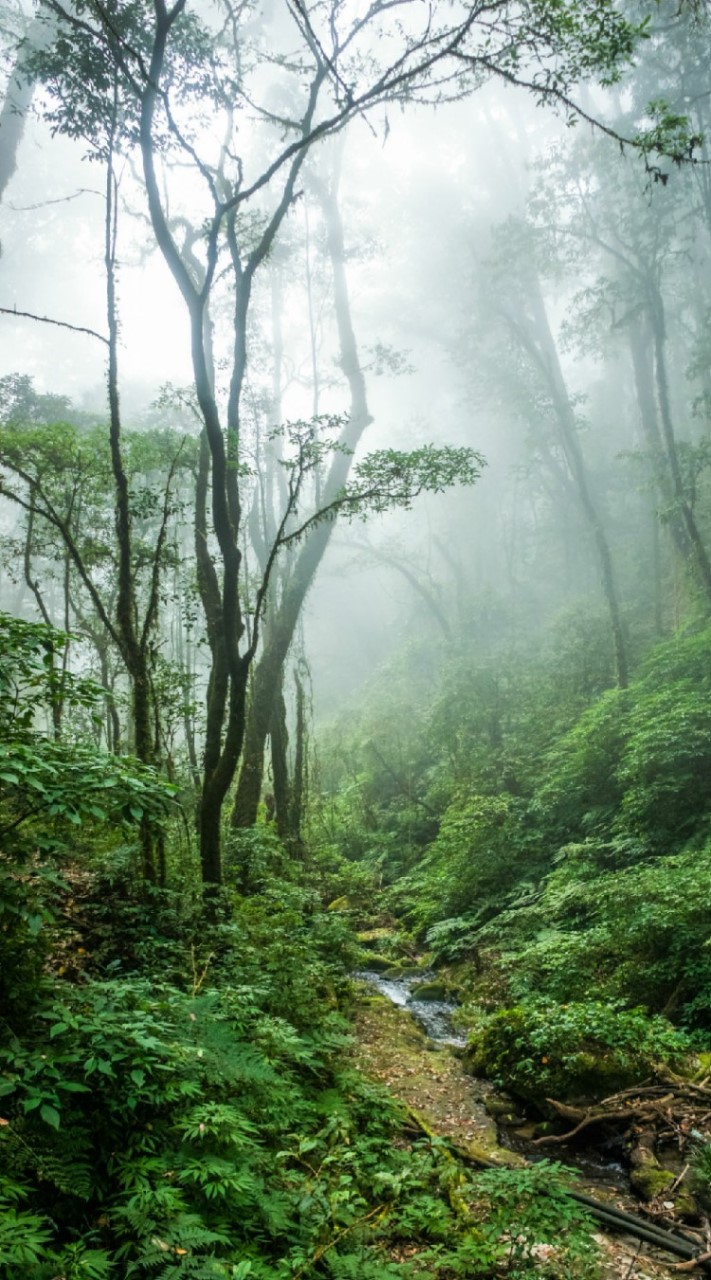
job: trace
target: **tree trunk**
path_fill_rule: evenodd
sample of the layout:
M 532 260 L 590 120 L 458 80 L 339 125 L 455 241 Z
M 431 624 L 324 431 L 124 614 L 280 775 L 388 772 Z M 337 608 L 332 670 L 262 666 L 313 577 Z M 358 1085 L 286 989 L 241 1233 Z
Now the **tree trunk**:
M 290 835 L 290 821 L 291 795 L 287 757 L 288 743 L 287 717 L 286 704 L 283 692 L 283 670 L 282 672 L 282 685 L 273 700 L 269 734 L 270 738 L 272 774 L 275 803 L 275 817 L 277 833 L 283 841 L 287 841 Z
M 38 48 L 45 48 L 50 41 L 52 25 L 48 20 L 46 12 L 42 20 L 36 17 L 30 22 L 16 55 L 15 63 L 9 75 L 4 101 L 0 114 L 0 201 L 2 201 L 7 187 L 17 168 L 17 158 L 36 84 L 36 80 L 27 73 L 28 54 Z
M 293 848 L 298 852 L 302 852 L 302 827 L 304 804 L 306 796 L 307 766 L 306 749 L 307 745 L 306 740 L 307 725 L 306 716 L 306 700 L 304 687 L 298 671 L 295 671 L 294 677 L 296 696 L 295 748 L 290 818 L 290 837 Z
M 691 549 L 692 561 L 696 570 L 698 580 L 705 595 L 707 607 L 711 606 L 711 564 L 691 505 L 686 494 L 677 449 L 671 410 L 665 352 L 666 331 L 663 300 L 656 284 L 648 282 L 649 312 L 654 344 L 655 371 L 663 440 L 668 463 L 675 507 L 680 514 Z
M 623 627 L 611 555 L 603 522 L 592 494 L 573 409 L 564 379 L 539 280 L 535 277 L 528 282 L 526 297 L 531 304 L 532 312 L 529 323 L 512 320 L 512 326 L 525 348 L 534 359 L 547 385 L 558 424 L 562 447 L 574 485 L 579 504 L 595 545 L 603 589 L 609 615 L 618 688 L 625 688 L 628 683 L 628 667 Z
M 674 490 L 670 478 L 669 468 L 665 465 L 666 451 L 660 430 L 654 393 L 654 375 L 649 346 L 649 335 L 644 333 L 639 318 L 635 317 L 629 325 L 629 338 L 634 374 L 636 394 L 641 424 L 647 448 L 652 460 L 651 465 L 655 482 L 665 510 L 665 522 L 675 549 L 682 562 L 688 564 L 691 554 L 691 546 L 684 523 L 676 506 Z
M 255 823 L 261 791 L 265 745 L 271 719 L 273 700 L 280 685 L 283 669 L 307 593 L 313 582 L 333 532 L 333 520 L 316 525 L 306 538 L 295 561 L 279 602 L 273 607 L 266 627 L 262 654 L 256 663 L 249 707 L 243 758 L 231 821 L 236 827 L 249 827 Z M 350 414 L 342 434 L 342 442 L 351 453 L 335 453 L 322 496 L 323 505 L 327 505 L 346 482 L 354 451 L 363 433 L 372 420 L 368 409 L 365 378 L 361 368 L 352 320 L 345 264 L 346 257 L 342 222 L 338 204 L 336 179 L 330 191 L 324 184 L 314 182 L 325 218 L 333 277 L 334 301 L 340 344 L 340 363 L 348 383 L 350 396 Z

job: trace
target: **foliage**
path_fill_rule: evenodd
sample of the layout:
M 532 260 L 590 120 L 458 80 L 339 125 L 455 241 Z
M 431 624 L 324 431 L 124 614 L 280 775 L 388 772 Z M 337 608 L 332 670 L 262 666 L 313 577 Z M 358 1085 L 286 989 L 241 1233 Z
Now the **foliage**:
M 694 1192 L 703 1202 L 707 1207 L 711 1200 L 711 1143 L 698 1143 L 693 1151 L 692 1166 L 692 1177 Z
M 457 1276 L 498 1269 L 512 1275 L 573 1273 L 578 1276 L 597 1274 L 595 1249 L 590 1239 L 590 1221 L 584 1211 L 566 1192 L 565 1182 L 571 1184 L 572 1171 L 554 1162 L 543 1161 L 527 1169 L 498 1169 L 479 1174 L 473 1183 L 478 1212 L 484 1223 L 471 1239 L 459 1247 L 454 1271 Z M 491 1256 L 477 1257 L 481 1237 Z
M 671 1061 L 680 1064 L 691 1051 L 691 1041 L 660 1016 L 650 1018 L 642 1008 L 625 1009 L 618 1004 L 589 1001 L 564 1004 L 532 998 L 526 1003 L 485 1016 L 472 1033 L 471 1066 L 523 1097 L 605 1096 L 651 1073 L 656 1062 Z
M 77 832 L 86 841 L 91 833 L 112 825 L 114 842 L 117 833 L 126 836 L 145 819 L 159 825 L 169 816 L 176 789 L 154 772 L 131 758 L 107 754 L 73 730 L 78 712 L 80 729 L 85 715 L 93 713 L 104 691 L 55 663 L 67 637 L 50 628 L 0 615 L 0 827 L 3 837 L 3 853 L 0 862 L 0 954 L 4 978 L 1 1002 L 4 1013 L 34 999 L 41 966 L 49 943 L 49 932 L 57 927 L 58 898 L 67 889 L 61 865 L 77 853 Z M 58 700 L 62 701 L 66 725 L 64 737 L 45 733 Z

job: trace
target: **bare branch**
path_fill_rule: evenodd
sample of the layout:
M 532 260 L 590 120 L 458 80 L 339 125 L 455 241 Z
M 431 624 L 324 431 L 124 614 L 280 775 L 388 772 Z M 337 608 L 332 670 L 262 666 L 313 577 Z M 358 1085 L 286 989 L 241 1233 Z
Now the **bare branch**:
M 23 311 L 19 311 L 16 307 L 10 308 L 0 307 L 0 314 L 28 319 L 62 328 L 94 337 L 108 347 L 109 343 L 108 337 L 88 327 L 79 326 L 53 318 Z

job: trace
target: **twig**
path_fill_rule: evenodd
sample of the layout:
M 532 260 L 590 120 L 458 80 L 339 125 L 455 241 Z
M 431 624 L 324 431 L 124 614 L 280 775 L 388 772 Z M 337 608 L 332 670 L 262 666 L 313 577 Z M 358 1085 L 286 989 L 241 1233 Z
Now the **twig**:
M 711 1250 L 699 1255 L 689 1261 L 676 1264 L 671 1264 L 671 1269 L 676 1272 L 690 1272 L 698 1266 L 711 1261 Z
M 194 945 L 191 945 L 191 964 L 193 973 L 192 990 L 192 997 L 197 996 L 205 981 L 212 961 L 215 953 L 211 952 L 208 956 L 205 962 L 201 972 L 198 972 Z
M 672 1184 L 668 1189 L 668 1194 L 671 1195 L 675 1192 L 689 1171 L 690 1166 L 688 1162 L 684 1168 Z
M 624 1280 L 630 1280 L 630 1278 L 644 1246 L 644 1242 L 641 1238 L 638 1242 L 637 1248 L 631 1259 L 629 1267 L 625 1275 Z

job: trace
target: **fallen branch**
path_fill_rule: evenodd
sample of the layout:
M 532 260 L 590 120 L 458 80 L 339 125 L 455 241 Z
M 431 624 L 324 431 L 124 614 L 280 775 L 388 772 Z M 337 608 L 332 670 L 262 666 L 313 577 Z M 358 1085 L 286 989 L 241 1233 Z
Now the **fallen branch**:
M 533 1141 L 531 1145 L 535 1146 L 552 1145 L 566 1143 L 585 1129 L 594 1124 L 602 1122 L 608 1122 L 612 1123 L 618 1120 L 639 1119 L 639 1112 L 628 1108 L 623 1111 L 609 1112 L 588 1112 L 573 1129 L 561 1135 L 546 1135 Z M 546 1100 L 559 1109 L 552 1099 Z
M 672 1265 L 672 1269 L 676 1272 L 688 1272 L 692 1270 L 696 1267 L 711 1262 L 711 1251 L 708 1251 L 688 1261 Z
M 638 1107 L 627 1106 L 619 1110 L 602 1110 L 600 1106 L 583 1111 L 551 1098 L 545 1099 L 563 1118 L 578 1121 L 573 1129 L 561 1135 L 547 1135 L 534 1141 L 533 1146 L 554 1145 L 565 1143 L 590 1126 L 597 1123 L 615 1123 L 621 1121 L 643 1120 L 656 1112 L 659 1107 L 671 1101 L 674 1095 L 667 1092 L 664 1096 L 641 1103 Z

